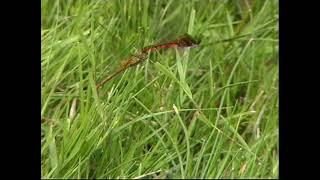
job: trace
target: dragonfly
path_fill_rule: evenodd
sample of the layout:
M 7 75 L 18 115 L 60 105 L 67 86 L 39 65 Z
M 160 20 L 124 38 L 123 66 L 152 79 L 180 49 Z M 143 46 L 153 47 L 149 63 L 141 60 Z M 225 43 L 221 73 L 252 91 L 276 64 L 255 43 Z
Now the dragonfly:
M 106 83 L 127 69 L 140 63 L 144 61 L 148 58 L 148 54 L 152 52 L 158 51 L 163 49 L 178 48 L 191 48 L 198 47 L 200 43 L 200 41 L 195 39 L 190 35 L 188 34 L 184 34 L 175 40 L 165 43 L 154 45 L 149 46 L 142 48 L 142 50 L 126 59 L 126 60 L 122 61 L 120 66 L 114 73 L 100 81 L 101 82 L 97 83 L 96 88 L 98 89 L 104 85 Z

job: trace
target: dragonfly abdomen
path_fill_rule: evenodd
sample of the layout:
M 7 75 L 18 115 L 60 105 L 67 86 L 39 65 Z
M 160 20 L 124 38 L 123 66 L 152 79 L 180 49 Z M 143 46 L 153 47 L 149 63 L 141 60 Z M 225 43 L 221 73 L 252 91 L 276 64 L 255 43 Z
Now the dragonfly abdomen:
M 152 52 L 157 50 L 170 48 L 177 47 L 178 47 L 178 44 L 176 43 L 167 43 L 165 44 L 164 44 L 152 46 L 147 47 L 143 48 L 142 52 L 146 53 L 148 52 Z

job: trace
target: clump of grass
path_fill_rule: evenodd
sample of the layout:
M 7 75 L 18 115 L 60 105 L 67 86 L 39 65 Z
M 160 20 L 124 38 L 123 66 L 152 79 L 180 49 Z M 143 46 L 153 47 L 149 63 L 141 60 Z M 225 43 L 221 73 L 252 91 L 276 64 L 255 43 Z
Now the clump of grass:
M 277 178 L 278 172 L 278 2 L 274 0 L 260 1 L 189 1 L 183 2 L 170 0 L 141 1 L 54 1 L 42 0 L 42 111 L 42 178 Z M 97 91 L 95 87 L 98 80 L 113 72 L 119 65 L 120 61 L 144 46 L 174 38 L 185 33 L 201 37 L 203 46 L 181 52 L 174 50 L 151 54 L 146 62 L 127 70 L 121 75 L 107 83 Z M 211 43 L 222 39 L 230 39 L 223 43 Z

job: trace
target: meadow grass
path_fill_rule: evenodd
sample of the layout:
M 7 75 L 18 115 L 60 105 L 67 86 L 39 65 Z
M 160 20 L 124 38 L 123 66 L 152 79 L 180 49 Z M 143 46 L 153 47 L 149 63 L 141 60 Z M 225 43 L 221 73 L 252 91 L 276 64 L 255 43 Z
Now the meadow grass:
M 241 0 L 189 0 L 122 0 L 60 1 L 42 0 L 41 44 L 42 100 L 41 170 L 43 178 L 278 178 L 278 2 L 274 0 L 259 1 Z M 149 58 L 145 62 L 127 70 L 107 83 L 98 90 L 94 87 L 97 82 L 115 71 L 119 66 L 121 61 L 145 46 L 174 39 L 185 33 L 201 38 L 203 46 L 185 50 L 175 49 L 149 54 Z M 220 40 L 229 38 L 233 39 L 222 43 L 211 43 Z

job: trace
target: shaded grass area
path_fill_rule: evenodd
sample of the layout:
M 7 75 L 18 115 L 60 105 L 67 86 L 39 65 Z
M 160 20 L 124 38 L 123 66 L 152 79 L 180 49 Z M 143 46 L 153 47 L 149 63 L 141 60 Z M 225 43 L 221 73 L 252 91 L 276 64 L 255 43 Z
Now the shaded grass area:
M 42 0 L 42 61 L 42 107 L 41 111 L 42 121 L 42 178 L 276 178 L 278 174 L 278 2 L 274 0 L 258 1 L 234 1 L 192 0 L 188 1 L 160 0 L 149 1 L 143 0 L 132 0 L 56 1 Z M 173 39 L 187 32 L 194 36 L 200 37 L 205 45 L 195 49 L 180 50 L 176 49 L 151 54 L 146 62 L 127 70 L 121 75 L 110 81 L 97 91 L 95 87 L 96 82 L 115 71 L 119 66 L 121 61 L 145 46 Z M 211 43 L 218 40 L 239 37 L 223 43 Z

